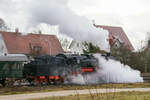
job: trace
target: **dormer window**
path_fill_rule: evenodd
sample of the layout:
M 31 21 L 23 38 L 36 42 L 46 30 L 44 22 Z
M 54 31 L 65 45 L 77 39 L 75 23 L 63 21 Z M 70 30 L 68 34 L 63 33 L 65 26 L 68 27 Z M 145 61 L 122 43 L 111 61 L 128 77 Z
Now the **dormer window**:
M 38 54 L 40 54 L 40 52 L 42 48 L 41 46 L 34 46 L 34 48 L 33 48 L 35 53 Z
M 41 51 L 41 48 L 43 47 L 38 46 L 34 46 L 34 51 L 37 52 Z

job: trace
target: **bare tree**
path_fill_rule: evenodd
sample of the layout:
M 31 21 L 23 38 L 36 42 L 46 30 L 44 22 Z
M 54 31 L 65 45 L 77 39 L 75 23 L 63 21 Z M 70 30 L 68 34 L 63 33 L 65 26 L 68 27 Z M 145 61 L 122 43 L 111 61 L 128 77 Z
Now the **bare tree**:
M 0 20 L 0 31 L 7 31 L 8 29 L 8 28 L 5 22 L 1 17 Z

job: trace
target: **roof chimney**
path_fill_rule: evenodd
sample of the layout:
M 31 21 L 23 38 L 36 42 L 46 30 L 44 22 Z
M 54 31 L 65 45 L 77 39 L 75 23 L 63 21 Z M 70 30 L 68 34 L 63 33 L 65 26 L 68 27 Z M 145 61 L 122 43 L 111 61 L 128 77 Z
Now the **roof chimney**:
M 37 32 L 40 34 L 42 34 L 42 31 L 40 30 Z
M 92 24 L 95 26 L 96 26 L 95 21 L 96 20 L 92 20 Z

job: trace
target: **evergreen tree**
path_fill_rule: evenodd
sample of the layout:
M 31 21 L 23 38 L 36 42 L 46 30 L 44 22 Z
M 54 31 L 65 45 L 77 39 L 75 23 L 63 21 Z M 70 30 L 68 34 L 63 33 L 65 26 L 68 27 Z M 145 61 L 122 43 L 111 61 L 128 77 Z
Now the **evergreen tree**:
M 107 53 L 105 51 L 100 49 L 97 45 L 93 45 L 91 42 L 84 42 L 83 44 L 85 48 L 84 50 L 83 48 L 83 52 L 86 54 L 93 53 L 102 53 L 100 54 Z

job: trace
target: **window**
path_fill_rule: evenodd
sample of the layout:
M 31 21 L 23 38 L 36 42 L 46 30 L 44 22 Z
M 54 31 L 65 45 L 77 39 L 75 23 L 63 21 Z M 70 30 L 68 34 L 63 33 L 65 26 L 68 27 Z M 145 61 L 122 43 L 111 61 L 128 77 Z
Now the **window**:
M 40 52 L 42 48 L 41 46 L 34 46 L 34 50 L 33 48 L 35 54 L 37 55 L 41 53 Z

